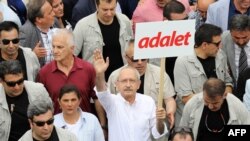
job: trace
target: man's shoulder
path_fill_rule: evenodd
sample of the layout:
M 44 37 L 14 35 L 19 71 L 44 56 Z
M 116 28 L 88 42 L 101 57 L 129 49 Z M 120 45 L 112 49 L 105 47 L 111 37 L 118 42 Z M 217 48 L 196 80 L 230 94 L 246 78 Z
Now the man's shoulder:
M 32 21 L 28 20 L 20 27 L 20 30 L 27 31 L 31 31 L 29 30 L 35 29 L 35 25 L 32 25 L 34 24 L 30 22 Z
M 42 67 L 41 68 L 39 72 L 40 75 L 40 73 L 44 74 L 49 72 L 52 71 L 53 66 L 55 65 L 55 61 L 53 61 L 47 64 Z
M 31 128 L 30 130 L 26 131 L 25 135 L 24 133 L 23 136 L 17 141 L 33 141 Z
M 188 105 L 185 107 L 192 107 L 196 106 L 196 105 L 201 103 L 202 101 L 203 103 L 203 93 L 201 92 L 199 93 L 193 94 L 195 95 L 190 98 L 192 99 L 189 99 L 187 103 L 184 105 Z
M 181 56 L 177 57 L 176 62 L 188 62 L 192 60 L 193 61 L 198 57 L 194 54 L 190 54 L 192 55 Z
M 160 67 L 150 63 L 147 64 L 147 69 L 159 71 L 157 70 L 160 70 Z
M 92 64 L 89 62 L 80 58 L 76 57 L 75 56 L 75 61 L 76 65 L 81 67 L 82 68 L 86 69 L 87 70 L 92 70 L 90 71 L 94 70 L 94 68 L 93 64 Z
M 138 100 L 145 101 L 145 103 L 151 104 L 149 103 L 155 103 L 152 97 L 149 96 L 144 94 L 136 93 L 136 96 Z
M 130 24 L 130 21 L 128 17 L 124 14 L 117 12 L 116 11 L 116 16 L 118 19 L 119 20 L 125 22 L 129 22 Z
M 229 37 L 231 37 L 231 34 L 229 30 L 223 32 L 221 38 L 222 36 L 222 40 L 224 40 Z
M 24 81 L 24 86 L 25 84 L 26 88 L 42 88 L 40 87 L 44 88 L 44 85 L 42 83 L 30 81 Z
M 57 127 L 55 127 L 55 129 L 60 140 L 61 139 L 73 141 L 77 141 L 77 140 L 74 134 L 67 130 Z
M 96 18 L 96 12 L 95 12 L 91 14 L 85 17 L 84 17 L 77 22 L 77 24 L 84 25 L 88 25 L 96 21 L 97 19 L 96 20 L 97 16 Z
M 213 3 L 212 2 L 209 6 L 209 9 L 217 9 L 225 6 L 230 3 L 230 0 L 221 0 L 217 1 Z

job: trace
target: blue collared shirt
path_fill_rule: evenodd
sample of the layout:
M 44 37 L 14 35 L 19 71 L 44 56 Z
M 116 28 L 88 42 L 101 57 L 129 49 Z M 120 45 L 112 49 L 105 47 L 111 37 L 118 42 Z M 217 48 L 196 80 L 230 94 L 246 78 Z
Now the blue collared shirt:
M 81 120 L 82 121 L 76 123 L 81 123 L 80 127 L 78 131 L 74 131 L 78 133 L 73 133 L 77 135 L 78 141 L 105 141 L 104 138 L 103 132 L 98 120 L 94 115 L 90 113 L 84 112 L 79 108 L 78 111 L 81 112 L 80 118 L 77 120 Z M 68 125 L 64 119 L 63 117 L 63 113 L 60 113 L 54 116 L 54 124 L 56 127 L 63 128 L 67 130 L 68 129 Z M 68 131 L 74 132 L 72 131 L 70 130 Z

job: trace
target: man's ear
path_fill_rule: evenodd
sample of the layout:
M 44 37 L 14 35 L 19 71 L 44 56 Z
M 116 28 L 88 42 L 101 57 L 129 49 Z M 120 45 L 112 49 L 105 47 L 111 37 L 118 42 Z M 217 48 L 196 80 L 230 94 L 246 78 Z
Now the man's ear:
M 137 91 L 139 89 L 141 84 L 141 80 L 138 80 L 138 82 Z
M 31 130 L 33 126 L 31 119 L 28 119 Z
M 223 99 L 226 99 L 228 93 L 226 92 L 224 92 L 223 97 Z

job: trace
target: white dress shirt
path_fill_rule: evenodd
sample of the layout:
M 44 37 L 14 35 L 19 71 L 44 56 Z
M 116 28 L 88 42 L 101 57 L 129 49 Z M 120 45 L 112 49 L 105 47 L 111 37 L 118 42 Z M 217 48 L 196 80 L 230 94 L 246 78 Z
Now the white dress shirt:
M 150 134 L 152 133 L 153 137 L 157 139 L 165 135 L 168 131 L 166 125 L 164 125 L 164 132 L 161 136 L 158 132 L 156 126 L 156 108 L 154 100 L 151 97 L 137 93 L 136 98 L 133 104 L 129 104 L 121 95 L 120 93 L 116 95 L 110 93 L 106 91 L 104 92 L 98 92 L 97 95 L 106 112 L 108 120 L 109 136 L 109 141 L 151 141 Z

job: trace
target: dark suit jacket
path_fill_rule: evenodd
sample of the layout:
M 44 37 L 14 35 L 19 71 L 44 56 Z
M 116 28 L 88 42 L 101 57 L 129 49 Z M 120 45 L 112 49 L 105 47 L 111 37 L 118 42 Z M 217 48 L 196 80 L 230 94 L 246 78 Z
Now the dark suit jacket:
M 41 36 L 40 31 L 35 25 L 28 20 L 27 20 L 23 26 L 21 26 L 20 31 L 19 38 L 21 38 L 20 43 L 20 45 L 26 47 L 30 47 L 33 51 L 33 49 L 40 40 L 41 42 L 41 46 L 44 47 L 44 44 Z M 42 67 L 45 63 L 45 58 L 39 58 L 39 62 L 41 66 Z
M 222 49 L 226 55 L 227 56 L 227 60 L 230 71 L 230 74 L 233 79 L 235 85 L 236 83 L 236 78 L 237 76 L 236 71 L 235 58 L 235 54 L 234 43 L 230 33 L 230 31 L 225 31 L 222 35 L 222 47 L 223 45 Z

